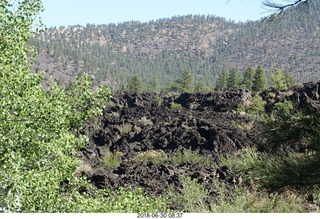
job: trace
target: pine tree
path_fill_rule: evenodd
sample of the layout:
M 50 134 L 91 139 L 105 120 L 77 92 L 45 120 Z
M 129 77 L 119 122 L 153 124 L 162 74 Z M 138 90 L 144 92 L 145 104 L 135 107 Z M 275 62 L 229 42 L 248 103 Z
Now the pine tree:
M 241 80 L 241 76 L 238 70 L 234 68 L 230 71 L 230 72 L 227 82 L 227 87 L 230 88 L 235 88 L 235 89 L 240 87 Z
M 241 83 L 243 88 L 249 89 L 251 92 L 252 88 L 255 74 L 255 69 L 251 66 L 249 67 L 245 70 L 243 78 L 242 83 Z
M 128 83 L 128 88 L 130 92 L 140 93 L 143 92 L 144 88 L 143 87 L 142 82 L 139 76 L 133 76 L 129 82 Z
M 185 69 L 182 73 L 179 79 L 170 84 L 169 89 L 170 91 L 182 93 L 185 92 L 192 92 L 194 91 L 194 87 L 193 84 L 194 78 L 192 74 L 190 69 Z
M 293 85 L 297 83 L 297 80 L 293 78 L 291 74 L 287 71 L 285 71 L 283 76 L 284 76 L 285 83 L 287 87 L 293 86 Z
M 223 69 L 219 75 L 217 81 L 216 88 L 220 89 L 224 89 L 227 88 L 229 74 L 227 70 L 228 69 Z
M 277 90 L 283 90 L 287 89 L 287 86 L 285 82 L 285 78 L 282 74 L 280 69 L 276 69 L 274 73 L 272 74 L 271 79 L 271 87 Z
M 161 88 L 160 86 L 160 82 L 158 81 L 160 81 L 159 77 L 153 77 L 152 81 L 149 83 L 148 88 L 148 92 L 156 93 L 160 92 Z
M 202 81 L 201 81 L 197 83 L 195 89 L 196 92 L 208 92 L 210 91 L 210 87 L 206 86 L 204 82 Z
M 265 90 L 267 87 L 267 79 L 264 71 L 262 67 L 259 65 L 256 71 L 254 78 L 252 89 L 253 92 L 259 92 Z
M 194 80 L 194 78 L 192 74 L 190 69 L 185 69 L 182 74 L 180 78 L 178 79 L 177 83 L 181 84 L 182 91 L 185 92 L 193 92 L 194 90 L 193 84 Z

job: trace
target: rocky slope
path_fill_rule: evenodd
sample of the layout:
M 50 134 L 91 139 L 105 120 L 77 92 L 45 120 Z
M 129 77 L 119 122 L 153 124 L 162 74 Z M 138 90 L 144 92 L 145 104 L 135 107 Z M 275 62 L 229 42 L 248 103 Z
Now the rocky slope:
M 152 195 L 162 194 L 170 187 L 179 192 L 183 186 L 181 180 L 183 176 L 188 176 L 204 184 L 207 189 L 212 192 L 211 198 L 214 198 L 214 188 L 212 182 L 213 178 L 225 179 L 227 174 L 227 168 L 219 165 L 219 156 L 228 153 L 232 153 L 244 147 L 256 144 L 255 133 L 259 130 L 253 127 L 253 123 L 249 117 L 238 115 L 235 111 L 239 103 L 245 103 L 251 100 L 251 93 L 243 90 L 236 90 L 225 92 L 215 92 L 204 94 L 182 94 L 178 96 L 167 96 L 161 97 L 161 103 L 155 94 L 133 94 L 117 95 L 112 98 L 105 109 L 103 117 L 86 126 L 86 133 L 91 138 L 86 147 L 81 150 L 80 157 L 83 163 L 80 172 L 85 173 L 98 188 L 108 188 L 112 191 L 121 186 L 130 185 L 142 187 Z M 111 154 L 119 156 L 120 164 L 116 167 L 109 167 L 102 161 Z M 189 153 L 189 157 L 181 161 L 174 158 L 174 154 L 186 157 Z
M 112 191 L 120 187 L 128 185 L 142 187 L 152 195 L 162 194 L 170 188 L 177 192 L 181 191 L 183 177 L 188 176 L 202 184 L 211 192 L 208 201 L 212 201 L 216 196 L 215 189 L 211 179 L 217 178 L 221 180 L 226 180 L 228 186 L 226 193 L 232 192 L 232 185 L 239 182 L 239 178 L 229 178 L 228 173 L 228 168 L 219 164 L 219 157 L 225 154 L 233 153 L 244 147 L 258 145 L 257 135 L 263 128 L 260 123 L 249 115 L 241 114 L 235 112 L 239 103 L 250 104 L 252 97 L 249 91 L 241 90 L 230 90 L 228 91 L 219 91 L 203 94 L 190 94 L 186 93 L 175 96 L 159 96 L 155 94 L 133 94 L 115 95 L 106 106 L 103 116 L 85 126 L 85 133 L 89 138 L 87 145 L 78 153 L 82 163 L 78 173 L 85 174 L 97 188 L 107 188 Z M 307 83 L 284 92 L 279 92 L 272 90 L 265 91 L 261 95 L 266 102 L 266 112 L 272 112 L 274 104 L 286 100 L 292 100 L 297 107 L 307 109 L 314 113 L 319 113 L 320 99 L 319 83 Z M 110 166 L 105 161 L 105 157 L 116 156 L 117 166 Z

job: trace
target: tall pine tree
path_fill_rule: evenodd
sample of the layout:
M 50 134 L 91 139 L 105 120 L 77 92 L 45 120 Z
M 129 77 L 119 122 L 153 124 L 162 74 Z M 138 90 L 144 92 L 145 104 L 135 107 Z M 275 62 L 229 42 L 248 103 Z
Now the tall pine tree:
M 142 83 L 141 78 L 138 76 L 133 76 L 129 82 L 128 83 L 128 88 L 130 92 L 140 93 L 143 92 L 144 89 Z
M 152 79 L 152 80 L 148 85 L 148 89 L 147 87 L 148 92 L 155 93 L 156 93 L 160 92 L 161 88 L 160 85 L 160 81 L 159 77 L 154 76 Z
M 236 89 L 240 87 L 241 80 L 241 76 L 239 72 L 236 68 L 233 68 L 230 72 L 227 83 L 227 87 L 230 88 L 234 88 Z
M 243 88 L 248 89 L 251 91 L 252 89 L 255 73 L 255 69 L 251 66 L 249 67 L 245 70 L 243 78 L 242 83 L 241 83 Z
M 285 78 L 282 74 L 280 69 L 276 69 L 274 73 L 272 74 L 271 79 L 271 87 L 277 90 L 283 90 L 287 89 L 287 86 L 285 82 Z
M 291 74 L 287 71 L 284 72 L 284 77 L 285 83 L 287 86 L 288 87 L 292 86 L 297 83 L 297 80 L 293 78 Z
M 183 93 L 184 92 L 193 92 L 194 90 L 194 85 L 193 87 L 194 79 L 194 78 L 192 74 L 190 69 L 185 69 L 182 73 L 180 77 L 174 82 L 170 84 L 170 88 L 169 89 L 170 91 Z
M 267 87 L 267 79 L 264 71 L 262 67 L 259 65 L 256 71 L 254 78 L 252 89 L 252 91 L 257 93 L 262 91 L 266 89 Z
M 219 75 L 217 81 L 216 88 L 221 89 L 227 88 L 229 73 L 227 69 L 223 69 Z

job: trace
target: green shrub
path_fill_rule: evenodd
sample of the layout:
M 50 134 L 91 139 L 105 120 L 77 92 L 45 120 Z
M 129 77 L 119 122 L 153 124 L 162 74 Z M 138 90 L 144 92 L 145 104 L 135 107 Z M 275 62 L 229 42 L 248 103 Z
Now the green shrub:
M 165 197 L 160 196 L 158 197 L 152 197 L 147 193 L 140 188 L 133 188 L 129 186 L 120 188 L 112 192 L 105 190 L 97 190 L 93 186 L 86 183 L 82 183 L 82 190 L 86 187 L 87 192 L 81 194 L 77 191 L 70 192 L 61 194 L 60 199 L 60 204 L 57 208 L 56 212 L 65 213 L 142 213 L 165 212 L 171 212 L 169 207 L 171 202 Z
M 205 200 L 209 193 L 203 186 L 204 185 L 199 184 L 196 179 L 191 179 L 190 177 L 182 176 L 181 175 L 182 185 L 182 189 L 181 193 L 179 193 L 173 192 L 172 188 L 168 189 L 167 195 L 169 200 L 172 200 L 172 204 L 175 209 L 175 211 L 179 212 L 190 213 L 208 213 L 209 211 L 209 207 L 206 203 Z
M 170 203 L 169 199 L 165 197 L 152 197 L 142 190 L 143 189 L 138 188 L 124 187 L 126 188 L 121 188 L 111 194 L 109 204 L 111 208 L 109 212 L 124 213 L 137 213 L 168 212 L 170 211 L 168 207 Z
M 125 136 L 125 135 L 129 135 L 132 130 L 132 125 L 130 124 L 125 124 L 123 127 L 122 125 L 121 134 Z
M 216 202 L 211 203 L 210 207 L 212 213 L 294 213 L 305 212 L 305 209 L 303 209 L 302 201 L 303 201 L 300 197 L 293 195 L 295 194 L 270 195 L 267 193 L 258 189 L 254 189 L 247 187 L 239 185 L 235 185 L 232 192 L 229 192 L 230 196 L 226 195 L 226 187 L 225 182 L 220 182 L 216 177 L 213 181 L 215 188 L 215 192 L 218 197 Z
M 183 109 L 183 106 L 180 104 L 172 102 L 170 105 L 170 108 L 174 110 L 179 110 Z
M 154 96 L 154 101 L 156 104 L 156 106 L 160 107 L 163 101 L 163 98 L 161 96 L 157 95 Z
M 258 95 L 255 95 L 249 108 L 247 111 L 250 114 L 255 115 L 260 117 L 264 117 L 266 116 L 265 107 L 265 101 L 263 101 L 262 97 Z
M 245 112 L 246 112 L 246 108 L 245 108 L 244 104 L 240 103 L 237 107 L 237 111 L 238 113 Z
M 318 184 L 319 174 L 318 167 L 320 164 L 320 160 L 318 156 L 314 157 L 309 157 L 315 155 L 301 154 L 273 155 L 263 152 L 258 152 L 253 148 L 246 148 L 233 155 L 228 155 L 222 158 L 221 159 L 221 164 L 229 167 L 229 173 L 233 176 L 245 173 L 249 173 L 244 178 L 244 183 L 247 185 L 255 185 L 256 190 L 251 195 L 255 194 L 259 196 L 264 195 L 261 201 L 265 200 L 265 204 L 261 203 L 261 208 L 267 206 L 270 211 L 283 212 L 301 212 L 305 210 L 302 207 L 302 196 L 299 194 L 310 194 L 319 192 Z M 268 194 L 276 194 L 277 199 L 268 199 Z M 274 202 L 277 201 L 277 205 L 272 208 L 270 202 Z M 287 196 L 289 194 L 295 198 L 291 200 Z
M 35 52 L 28 44 L 28 40 L 36 28 L 33 22 L 37 20 L 39 13 L 42 9 L 41 0 L 26 0 L 24 1 L 1 1 L 0 19 L 0 46 L 1 50 L 0 57 L 0 151 L 0 208 L 13 212 L 45 212 L 76 211 L 76 209 L 68 208 L 69 202 L 80 207 L 81 203 L 73 203 L 78 194 L 79 184 L 84 183 L 83 179 L 75 177 L 80 164 L 76 155 L 78 150 L 82 147 L 88 138 L 80 135 L 84 122 L 102 114 L 104 104 L 111 95 L 111 90 L 107 87 L 99 88 L 95 91 L 91 89 L 92 81 L 88 76 L 79 77 L 68 89 L 62 89 L 55 83 L 50 84 L 45 91 L 42 86 L 43 75 L 34 74 L 31 70 L 32 58 Z M 67 181 L 69 191 L 62 194 L 61 182 Z

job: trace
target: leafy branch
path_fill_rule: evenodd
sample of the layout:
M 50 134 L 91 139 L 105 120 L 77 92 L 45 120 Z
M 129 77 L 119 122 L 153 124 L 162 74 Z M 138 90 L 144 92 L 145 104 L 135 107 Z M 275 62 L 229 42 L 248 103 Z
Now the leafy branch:
M 279 11 L 280 14 L 282 12 L 289 8 L 297 6 L 300 4 L 306 4 L 310 1 L 308 0 L 296 0 L 295 2 L 287 4 L 282 4 L 276 3 L 272 1 L 268 0 L 265 0 L 263 3 L 263 5 L 267 7 L 267 8 L 276 9 Z
M 293 15 L 297 18 L 302 15 L 310 13 L 310 7 L 311 1 L 309 0 L 292 0 L 291 3 L 276 3 L 275 1 L 271 0 L 264 0 L 262 4 L 264 6 L 261 6 L 267 10 L 265 11 L 271 12 L 271 15 L 268 16 L 263 19 L 263 22 L 265 22 L 269 24 L 276 25 L 280 23 L 289 14 L 288 12 L 290 11 L 290 14 L 295 14 Z

